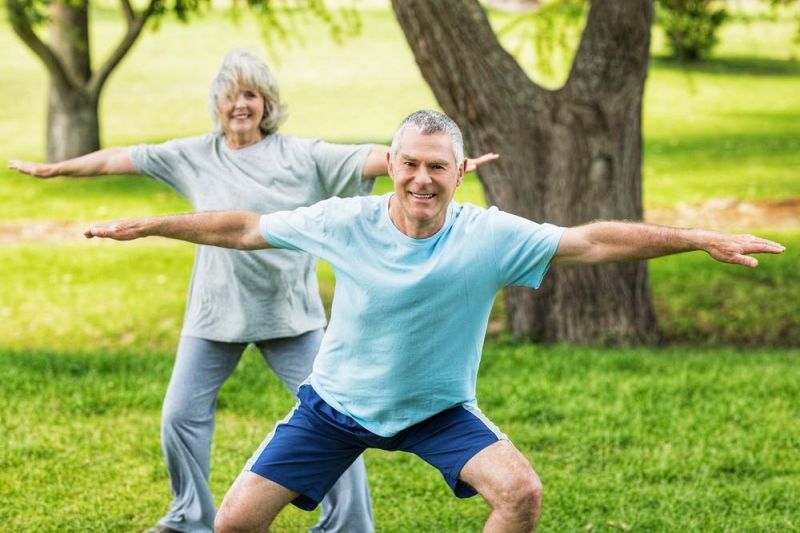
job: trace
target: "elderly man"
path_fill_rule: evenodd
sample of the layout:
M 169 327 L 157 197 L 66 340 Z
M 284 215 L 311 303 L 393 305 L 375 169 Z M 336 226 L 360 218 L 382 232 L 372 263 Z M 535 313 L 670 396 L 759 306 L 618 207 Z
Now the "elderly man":
M 387 160 L 395 192 L 382 196 L 327 200 L 306 208 L 263 215 L 246 212 L 207 213 L 116 222 L 88 228 L 86 236 L 125 240 L 154 235 L 237 249 L 280 248 L 306 251 L 331 263 L 337 276 L 331 319 L 310 378 L 298 389 L 298 404 L 262 443 L 225 497 L 216 522 L 217 531 L 264 531 L 289 502 L 303 509 L 313 509 L 339 476 L 367 447 L 413 452 L 440 470 L 449 486 L 459 498 L 480 494 L 492 508 L 485 530 L 517 532 L 535 530 L 541 507 L 542 484 L 528 461 L 478 409 L 475 392 L 481 348 L 492 303 L 498 290 L 509 285 L 539 286 L 550 264 L 641 260 L 685 251 L 704 250 L 717 260 L 753 267 L 758 263 L 749 253 L 782 253 L 783 246 L 757 237 L 620 222 L 598 222 L 571 228 L 536 223 L 499 211 L 451 201 L 466 171 L 460 130 L 447 116 L 433 111 L 419 111 L 406 118 L 395 135 Z

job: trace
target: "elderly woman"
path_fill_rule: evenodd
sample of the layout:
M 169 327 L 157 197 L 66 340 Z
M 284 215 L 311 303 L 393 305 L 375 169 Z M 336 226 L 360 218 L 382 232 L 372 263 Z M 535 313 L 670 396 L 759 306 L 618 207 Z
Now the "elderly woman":
M 176 360 L 163 405 L 161 437 L 174 498 L 170 510 L 150 532 L 212 531 L 216 510 L 208 484 L 211 443 L 217 393 L 233 371 L 247 345 L 253 342 L 275 373 L 293 393 L 309 375 L 326 320 L 317 285 L 315 259 L 299 252 L 243 252 L 208 246 L 198 246 Z M 39 164 L 11 161 L 8 166 L 36 177 L 141 174 L 160 180 L 189 200 L 196 211 L 247 210 L 271 212 L 305 206 L 333 196 L 350 196 L 370 192 L 373 177 L 386 173 L 387 147 L 372 145 L 339 145 L 276 133 L 285 116 L 275 79 L 264 62 L 245 50 L 228 52 L 211 87 L 209 102 L 214 129 L 210 134 L 153 145 L 108 148 L 57 164 Z M 312 531 L 368 532 L 374 529 L 364 462 L 360 458 L 339 480 L 322 503 L 321 518 Z M 471 161 L 471 167 L 497 157 L 489 154 Z

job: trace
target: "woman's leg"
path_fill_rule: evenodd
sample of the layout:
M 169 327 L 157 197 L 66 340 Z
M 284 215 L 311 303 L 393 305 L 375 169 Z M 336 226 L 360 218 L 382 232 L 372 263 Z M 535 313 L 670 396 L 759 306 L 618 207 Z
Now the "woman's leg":
M 183 336 L 180 341 L 175 363 L 163 405 L 161 434 L 163 450 L 171 481 L 173 500 L 170 511 L 159 523 L 177 531 L 213 531 L 216 508 L 208 484 L 210 455 L 217 395 L 221 387 L 234 370 L 246 345 L 245 343 L 226 343 L 193 337 Z

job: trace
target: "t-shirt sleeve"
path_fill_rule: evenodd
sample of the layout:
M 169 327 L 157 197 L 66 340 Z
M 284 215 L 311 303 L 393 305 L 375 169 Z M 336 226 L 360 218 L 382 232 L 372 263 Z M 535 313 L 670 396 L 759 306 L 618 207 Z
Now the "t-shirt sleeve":
M 496 260 L 502 286 L 521 285 L 535 288 L 539 287 L 557 249 L 562 234 L 565 228 L 545 223 L 541 224 L 497 210 L 492 218 L 492 238 L 494 243 Z
M 370 144 L 361 145 L 333 144 L 317 139 L 312 142 L 311 153 L 316 167 L 318 178 L 329 197 L 346 197 L 370 194 L 374 184 L 374 179 L 363 179 L 363 171 L 366 160 L 372 148 Z
M 158 144 L 143 144 L 129 147 L 129 154 L 138 173 L 149 176 L 168 185 L 183 196 L 187 196 L 186 175 L 182 168 L 187 157 L 187 140 L 180 139 Z
M 302 207 L 289 211 L 283 211 L 262 215 L 259 224 L 261 234 L 267 243 L 274 247 L 306 252 L 319 257 L 324 256 L 325 240 L 325 208 L 327 202 L 323 201 L 308 207 Z

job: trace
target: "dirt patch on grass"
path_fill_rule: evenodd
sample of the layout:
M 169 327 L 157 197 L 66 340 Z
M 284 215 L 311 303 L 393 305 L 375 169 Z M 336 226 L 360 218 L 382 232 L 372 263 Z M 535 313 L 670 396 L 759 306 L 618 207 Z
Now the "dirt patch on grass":
M 650 223 L 679 227 L 696 227 L 724 231 L 735 231 L 745 228 L 800 229 L 800 198 L 772 201 L 740 201 L 733 199 L 713 199 L 699 204 L 679 204 L 674 208 L 660 208 L 650 209 L 645 212 L 645 220 Z M 38 221 L 0 223 L 0 244 L 11 244 L 45 242 L 63 242 L 84 240 L 83 231 L 91 224 L 87 222 Z
M 0 224 L 0 244 L 9 244 L 35 242 L 56 242 L 84 240 L 83 232 L 89 224 L 83 223 L 52 221 L 26 221 Z
M 714 199 L 698 204 L 678 204 L 674 209 L 651 209 L 646 211 L 645 220 L 650 223 L 681 227 L 696 227 L 724 231 L 733 231 L 745 228 L 793 229 L 800 228 L 800 198 L 782 200 L 740 201 L 733 199 Z

